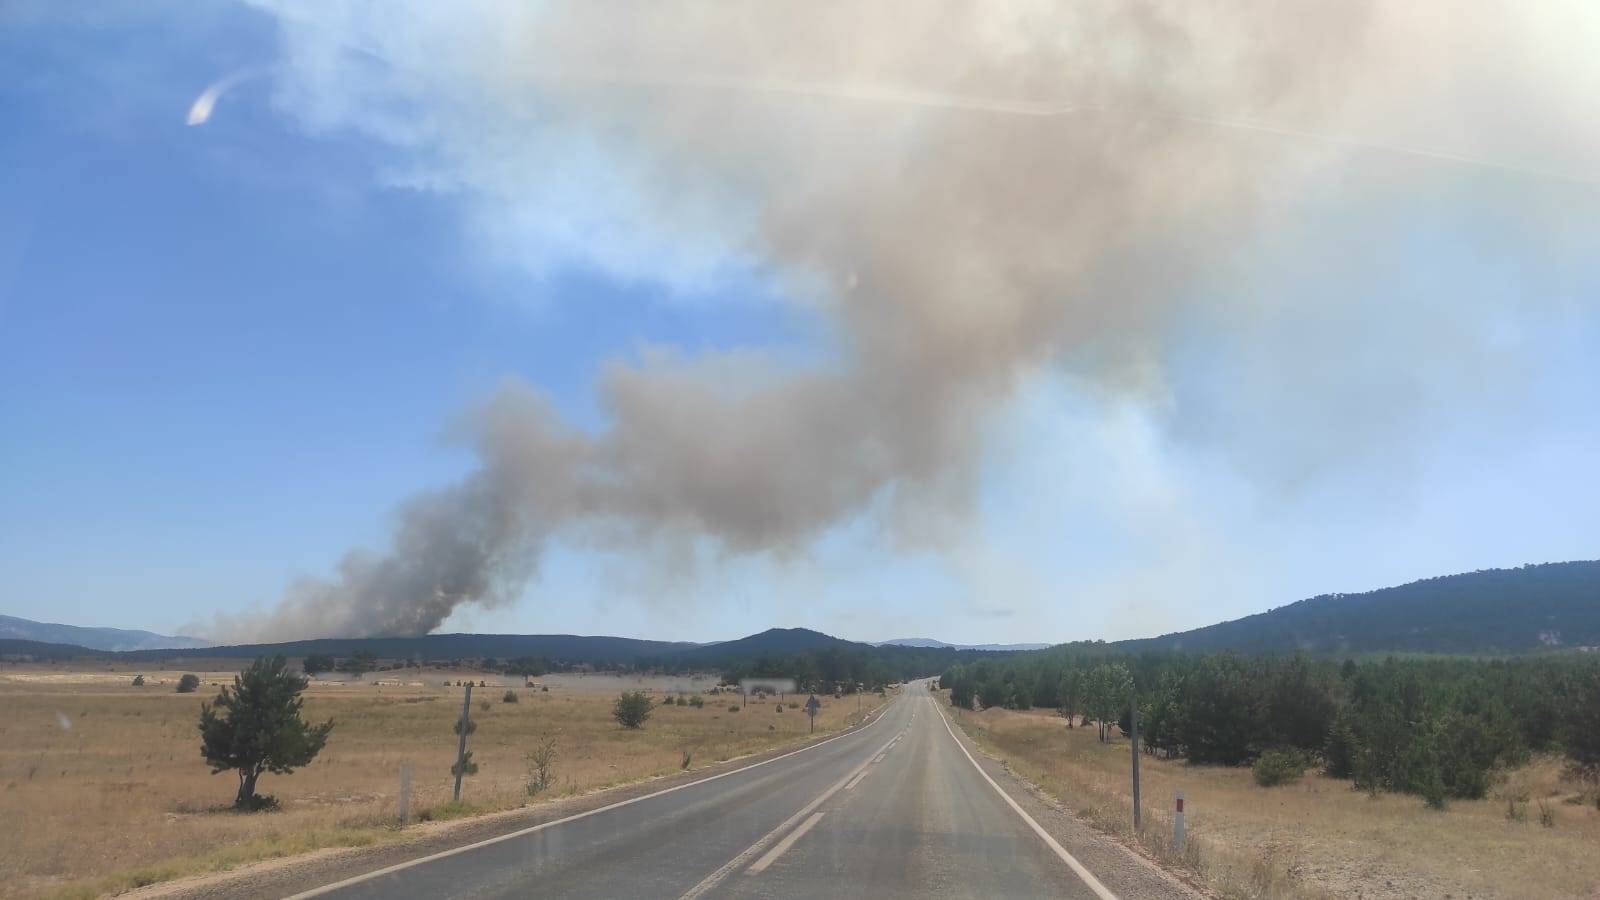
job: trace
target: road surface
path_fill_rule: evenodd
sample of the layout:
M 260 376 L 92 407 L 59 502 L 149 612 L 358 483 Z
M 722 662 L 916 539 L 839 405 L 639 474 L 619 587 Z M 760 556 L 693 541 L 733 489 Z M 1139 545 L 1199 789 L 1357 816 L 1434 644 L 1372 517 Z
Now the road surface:
M 751 766 L 354 877 L 298 895 L 347 899 L 404 897 L 515 898 L 723 897 L 778 898 L 1012 897 L 1125 898 L 1193 896 L 1169 877 L 1057 813 L 1053 827 L 1039 824 L 1046 812 L 998 767 L 966 749 L 922 683 L 913 683 L 864 728 Z

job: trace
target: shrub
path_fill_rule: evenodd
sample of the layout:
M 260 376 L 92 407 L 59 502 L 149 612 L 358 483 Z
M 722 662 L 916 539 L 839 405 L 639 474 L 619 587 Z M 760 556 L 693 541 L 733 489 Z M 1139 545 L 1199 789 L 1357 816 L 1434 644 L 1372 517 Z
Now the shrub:
M 466 776 L 474 775 L 478 773 L 479 767 L 477 763 L 473 761 L 473 751 L 467 750 L 460 761 L 452 764 L 450 772 L 452 776 L 459 774 Z
M 699 695 L 698 694 L 691 696 L 688 700 L 688 704 L 694 708 L 703 708 L 705 705 L 705 700 Z
M 181 693 L 191 693 L 196 691 L 200 684 L 199 677 L 191 673 L 185 673 L 180 678 L 176 687 L 176 692 Z
M 674 696 L 669 695 L 662 698 L 660 705 L 663 706 L 671 706 L 676 704 L 676 700 Z
M 558 756 L 554 737 L 541 739 L 537 746 L 526 754 L 529 768 L 529 777 L 526 787 L 527 794 L 531 797 L 548 789 L 553 782 L 554 776 L 554 764 Z
M 1292 749 L 1269 749 L 1259 756 L 1252 767 L 1254 778 L 1257 784 L 1263 787 L 1272 787 L 1300 780 L 1308 763 L 1300 752 Z
M 236 806 L 239 810 L 250 812 L 275 811 L 281 806 L 275 796 L 269 795 L 252 794 L 245 802 Z
M 642 692 L 623 692 L 613 706 L 613 718 L 625 728 L 641 728 L 650 717 L 653 710 L 653 705 L 647 695 Z
M 541 686 L 541 692 L 548 693 L 549 691 L 549 687 L 547 686 Z
M 691 751 L 685 750 L 682 755 L 680 766 L 681 770 L 687 770 L 689 767 L 692 760 Z
M 141 673 L 140 675 L 136 675 L 132 682 L 132 686 L 137 687 L 141 687 L 145 685 L 145 681 L 144 677 Z
M 784 705 L 780 703 L 776 705 L 776 713 L 780 714 L 784 712 Z
M 519 702 L 519 697 L 515 690 L 508 689 L 504 694 L 501 702 L 514 704 Z
M 732 713 L 736 713 L 740 711 L 740 706 L 737 704 L 730 704 L 728 707 L 728 712 Z

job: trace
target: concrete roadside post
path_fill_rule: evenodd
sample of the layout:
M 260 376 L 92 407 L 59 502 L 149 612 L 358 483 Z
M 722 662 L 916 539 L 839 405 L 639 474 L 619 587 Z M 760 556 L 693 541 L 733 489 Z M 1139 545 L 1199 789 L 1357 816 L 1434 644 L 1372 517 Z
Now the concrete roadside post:
M 466 682 L 462 713 L 458 725 L 459 729 L 458 754 L 455 772 L 453 802 L 459 802 L 463 777 L 465 772 L 465 760 L 468 732 L 470 725 L 470 708 L 472 688 L 472 682 Z
M 1173 838 L 1174 848 L 1180 852 L 1183 848 L 1185 839 L 1184 804 L 1183 790 L 1176 791 L 1175 810 L 1173 822 Z

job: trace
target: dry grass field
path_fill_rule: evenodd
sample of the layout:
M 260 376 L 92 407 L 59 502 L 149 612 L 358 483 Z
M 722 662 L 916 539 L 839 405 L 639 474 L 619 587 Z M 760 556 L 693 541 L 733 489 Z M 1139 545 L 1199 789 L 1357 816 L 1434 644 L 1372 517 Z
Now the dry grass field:
M 1141 761 L 1144 826 L 1138 842 L 1152 856 L 1196 872 L 1201 881 L 1226 897 L 1475 898 L 1600 897 L 1600 811 L 1582 797 L 1580 786 L 1564 780 L 1559 760 L 1543 759 L 1505 777 L 1489 799 L 1451 802 L 1445 812 L 1430 811 L 1419 798 L 1399 795 L 1370 796 L 1311 771 L 1298 783 L 1272 788 L 1257 787 L 1249 769 L 1190 765 L 1146 756 Z M 1026 713 L 996 709 L 959 714 L 960 723 L 978 742 L 1070 808 L 1105 829 L 1131 840 L 1128 741 L 1098 744 L 1093 727 L 1068 730 L 1063 719 L 1043 709 Z M 1180 857 L 1169 848 L 1172 800 L 1177 789 L 1184 790 L 1190 846 Z
M 522 687 L 522 680 L 465 672 L 374 672 L 363 682 L 315 684 L 307 691 L 306 716 L 337 722 L 326 749 L 313 764 L 288 776 L 264 775 L 259 789 L 281 801 L 281 811 L 249 815 L 227 810 L 237 785 L 231 773 L 212 775 L 201 759 L 196 726 L 199 708 L 233 672 L 203 672 L 199 693 L 175 694 L 176 672 L 147 672 L 144 688 L 131 687 L 132 671 L 91 671 L 13 664 L 0 667 L 0 817 L 8 825 L 0 849 L 0 896 L 92 895 L 321 846 L 356 845 L 394 839 L 399 767 L 412 765 L 414 814 L 438 818 L 529 803 L 526 752 L 543 736 L 556 738 L 555 784 L 540 800 L 678 771 L 687 756 L 691 769 L 801 739 L 807 732 L 806 716 L 794 708 L 777 714 L 775 700 L 730 713 L 738 695 L 705 696 L 705 707 L 659 706 L 643 730 L 624 730 L 610 718 L 610 706 L 620 689 L 679 687 L 681 681 L 640 681 L 595 675 L 552 679 L 548 691 Z M 448 805 L 462 688 L 441 684 L 470 674 L 490 684 L 474 691 L 472 715 L 479 725 L 470 742 L 481 771 L 465 781 L 462 809 Z M 817 732 L 835 730 L 856 720 L 856 698 L 829 699 L 818 716 Z M 516 691 L 518 703 L 503 702 L 507 689 Z M 866 710 L 880 699 L 869 694 Z

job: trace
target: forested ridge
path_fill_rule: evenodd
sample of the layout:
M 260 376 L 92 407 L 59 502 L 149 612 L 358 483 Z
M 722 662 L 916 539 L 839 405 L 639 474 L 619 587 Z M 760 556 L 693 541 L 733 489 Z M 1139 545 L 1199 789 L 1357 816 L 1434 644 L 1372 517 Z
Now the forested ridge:
M 1600 645 L 1600 560 L 1527 565 L 1512 569 L 1493 569 L 1436 577 L 1364 593 L 1320 595 L 1258 614 L 1183 632 L 1120 642 L 1116 646 L 1129 651 L 1174 650 L 1203 653 L 1230 650 L 1249 653 L 1287 653 L 1297 651 L 1343 655 L 1367 653 L 1437 653 L 1497 655 Z

